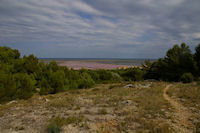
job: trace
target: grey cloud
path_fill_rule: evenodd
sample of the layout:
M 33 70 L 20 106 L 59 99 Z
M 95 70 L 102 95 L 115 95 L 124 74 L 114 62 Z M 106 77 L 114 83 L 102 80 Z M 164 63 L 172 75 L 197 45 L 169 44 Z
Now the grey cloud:
M 4 45 L 20 49 L 23 54 L 34 53 L 40 57 L 111 57 L 136 58 L 143 57 L 154 58 L 163 56 L 166 49 L 170 47 L 174 44 L 184 42 L 189 43 L 192 48 L 199 43 L 200 24 L 199 26 L 200 18 L 199 14 L 200 12 L 200 0 L 194 0 L 190 1 L 186 0 L 129 0 L 58 0 L 8 0 L 0 0 L 0 45 Z

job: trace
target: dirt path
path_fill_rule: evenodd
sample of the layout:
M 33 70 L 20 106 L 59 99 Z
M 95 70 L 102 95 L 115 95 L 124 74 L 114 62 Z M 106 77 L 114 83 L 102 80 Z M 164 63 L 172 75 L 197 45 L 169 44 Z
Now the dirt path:
M 177 101 L 168 96 L 167 93 L 168 90 L 171 85 L 167 85 L 164 89 L 163 97 L 170 103 L 175 110 L 174 122 L 175 121 L 177 122 L 174 125 L 174 127 L 178 130 L 183 133 L 188 133 L 192 132 L 191 127 L 193 127 L 193 124 L 188 120 L 191 116 L 192 115 L 189 110 L 182 105 Z

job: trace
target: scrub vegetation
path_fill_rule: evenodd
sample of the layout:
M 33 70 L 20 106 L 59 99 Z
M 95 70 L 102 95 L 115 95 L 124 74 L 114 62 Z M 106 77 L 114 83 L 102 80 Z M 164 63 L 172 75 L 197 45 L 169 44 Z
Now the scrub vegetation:
M 25 132 L 47 132 L 51 133 L 70 132 L 97 132 L 101 133 L 120 132 L 150 132 L 154 133 L 183 132 L 200 132 L 200 117 L 199 113 L 200 107 L 200 47 L 200 43 L 196 48 L 194 55 L 185 43 L 183 44 L 174 46 L 168 50 L 165 57 L 153 62 L 147 61 L 140 67 L 134 67 L 125 69 L 103 70 L 89 70 L 85 69 L 75 70 L 62 66 L 58 66 L 56 62 L 51 62 L 45 63 L 41 61 L 33 55 L 25 56 L 21 57 L 19 51 L 6 47 L 0 47 L 0 132 L 24 131 Z
M 167 51 L 165 58 L 158 59 L 158 60 L 152 63 L 150 61 L 146 61 L 142 68 L 129 68 L 125 69 L 105 70 L 89 70 L 85 69 L 77 70 L 69 69 L 66 67 L 58 66 L 56 62 L 45 63 L 38 60 L 34 55 L 24 56 L 20 59 L 20 54 L 18 50 L 14 50 L 7 47 L 0 47 L 0 102 L 9 101 L 15 99 L 27 99 L 31 97 L 35 92 L 39 91 L 39 95 L 53 94 L 71 89 L 75 89 L 90 88 L 96 84 L 103 83 L 115 83 L 125 81 L 141 81 L 145 79 L 153 79 L 167 81 L 181 81 L 185 83 L 188 83 L 198 79 L 200 75 L 200 45 L 197 46 L 195 54 L 192 54 L 188 46 L 184 43 L 182 43 L 181 46 L 175 45 Z

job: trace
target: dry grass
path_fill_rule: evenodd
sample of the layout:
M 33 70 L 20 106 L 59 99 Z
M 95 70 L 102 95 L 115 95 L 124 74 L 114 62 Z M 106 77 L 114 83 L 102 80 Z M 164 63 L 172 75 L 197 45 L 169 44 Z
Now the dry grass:
M 73 106 L 75 102 L 75 99 L 72 97 L 63 97 L 65 98 L 60 98 L 51 100 L 48 104 L 50 107 L 61 108 L 69 108 Z
M 161 133 L 173 132 L 172 120 L 174 115 L 173 107 L 163 98 L 163 89 L 168 84 L 164 82 L 154 82 L 150 87 L 142 88 L 144 87 L 136 88 L 124 88 L 124 86 L 130 83 L 110 84 L 101 84 L 90 89 L 74 90 L 70 90 L 66 92 L 60 93 L 54 95 L 40 96 L 37 95 L 26 101 L 17 101 L 17 104 L 11 104 L 9 105 L 5 104 L 0 106 L 0 130 L 5 127 L 1 126 L 1 123 L 6 124 L 8 128 L 16 132 L 20 130 L 27 132 L 46 132 L 46 127 L 54 128 L 57 126 L 48 126 L 51 125 L 55 125 L 61 123 L 59 128 L 68 132 L 81 132 L 85 133 L 92 132 L 104 133 L 119 132 L 144 132 Z M 195 94 L 199 92 L 197 85 L 189 84 L 173 84 L 173 86 L 168 92 L 170 96 L 185 99 L 183 103 L 189 107 L 194 107 L 193 104 L 199 104 L 199 95 Z M 137 82 L 133 84 L 143 85 L 149 84 L 149 82 Z M 192 90 L 185 89 L 183 88 L 191 88 Z M 69 125 L 73 125 L 73 127 L 68 127 Z M 173 89 L 178 88 L 180 89 Z
M 105 114 L 107 114 L 107 110 L 104 108 L 98 110 L 99 114 L 107 115 Z
M 173 88 L 172 86 L 168 91 L 169 96 L 170 96 L 174 99 L 178 101 L 191 112 L 192 116 L 190 117 L 190 121 L 192 122 L 196 129 L 194 129 L 194 132 L 200 131 L 200 111 L 199 113 L 200 107 L 200 88 L 199 84 L 192 82 L 194 83 L 185 84 L 179 83 L 173 84 Z
M 150 117 L 156 117 L 158 114 L 165 118 L 164 114 L 164 110 L 167 111 L 170 106 L 168 102 L 163 98 L 163 88 L 164 88 L 166 84 L 164 83 L 156 83 L 158 84 L 154 84 L 151 88 L 145 88 L 140 90 L 139 94 L 135 100 L 140 104 L 140 108 L 139 106 L 141 116 L 147 116 L 148 114 L 152 116 Z
M 190 106 L 196 106 L 197 104 L 197 108 L 200 109 L 200 86 L 195 83 L 191 83 L 187 84 L 177 83 L 178 84 L 174 84 L 172 88 L 168 91 L 168 94 L 173 97 L 173 96 L 178 98 L 182 99 L 181 101 L 186 104 Z

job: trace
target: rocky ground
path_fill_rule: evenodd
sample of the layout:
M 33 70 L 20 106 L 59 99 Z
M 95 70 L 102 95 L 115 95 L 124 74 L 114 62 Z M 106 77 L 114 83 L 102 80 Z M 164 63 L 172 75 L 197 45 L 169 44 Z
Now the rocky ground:
M 64 133 L 86 133 L 90 132 L 93 133 L 134 132 L 153 132 L 157 133 L 164 132 L 162 133 L 175 132 L 198 132 L 198 128 L 200 120 L 200 99 L 196 99 L 192 101 L 192 99 L 185 99 L 185 97 L 180 97 L 178 92 L 183 88 L 200 88 L 196 85 L 186 85 L 180 84 L 179 86 L 175 84 L 168 85 L 168 83 L 160 82 L 138 82 L 136 83 L 104 84 L 98 85 L 91 89 L 73 90 L 53 95 L 49 95 L 45 96 L 35 95 L 29 100 L 18 100 L 0 105 L 0 133 L 43 133 L 47 132 L 60 131 Z M 186 97 L 189 93 L 185 93 Z M 185 116 L 182 120 L 181 116 Z

